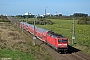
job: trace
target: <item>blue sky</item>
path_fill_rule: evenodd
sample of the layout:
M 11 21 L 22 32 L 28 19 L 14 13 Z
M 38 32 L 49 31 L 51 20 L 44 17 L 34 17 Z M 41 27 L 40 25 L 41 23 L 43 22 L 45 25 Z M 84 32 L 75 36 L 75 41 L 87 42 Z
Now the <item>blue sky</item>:
M 0 0 L 0 14 L 14 15 L 21 14 L 25 14 L 27 11 L 33 14 L 44 14 L 44 10 L 46 9 L 48 14 L 48 12 L 54 14 L 55 14 L 57 10 L 57 13 L 62 13 L 64 15 L 69 15 L 74 13 L 75 12 L 79 12 L 86 13 L 90 15 L 90 0 Z

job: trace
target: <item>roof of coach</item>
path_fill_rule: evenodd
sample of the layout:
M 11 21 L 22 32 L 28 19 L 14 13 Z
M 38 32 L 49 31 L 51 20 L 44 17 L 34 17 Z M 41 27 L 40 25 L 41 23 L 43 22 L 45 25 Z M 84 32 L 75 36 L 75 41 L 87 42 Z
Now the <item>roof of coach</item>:
M 47 32 L 50 31 L 42 28 L 41 28 L 36 29 L 40 32 Z
M 26 22 L 20 22 L 27 25 L 28 26 L 34 27 L 34 26 Z
M 22 23 L 24 22 L 19 22 Z
M 33 28 L 35 28 L 33 27 L 35 26 L 30 24 L 30 27 Z M 37 26 L 34 27 L 37 28 Z
M 31 26 L 31 24 L 26 23 L 26 26 Z
M 48 31 L 48 35 L 53 36 L 51 37 L 63 38 L 65 37 L 60 34 L 55 33 L 51 31 Z

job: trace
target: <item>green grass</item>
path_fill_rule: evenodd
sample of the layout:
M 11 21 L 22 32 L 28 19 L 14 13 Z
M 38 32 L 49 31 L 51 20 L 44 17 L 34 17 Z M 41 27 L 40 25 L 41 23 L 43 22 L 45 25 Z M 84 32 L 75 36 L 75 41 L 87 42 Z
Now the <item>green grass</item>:
M 55 32 L 63 35 L 67 37 L 68 39 L 69 37 L 69 42 L 71 45 L 72 32 L 72 20 L 61 20 L 57 19 L 56 21 L 56 19 L 52 19 L 53 23 L 54 22 L 56 23 L 52 25 L 45 25 L 47 26 L 41 25 L 36 25 L 38 26 L 46 29 L 51 30 Z M 89 32 L 90 28 L 89 29 L 90 25 L 78 25 L 77 23 L 77 19 L 75 22 L 75 34 L 76 38 L 75 41 L 77 42 L 81 40 L 84 40 L 89 41 L 90 37 L 89 38 L 90 34 L 90 30 Z
M 51 20 L 56 23 L 52 25 L 45 25 L 47 26 L 41 25 L 37 25 L 37 26 L 50 30 L 55 31 L 53 32 L 61 34 L 69 38 L 69 40 L 71 40 L 72 31 L 71 33 L 72 29 L 72 21 L 70 20 L 62 20 L 50 19 Z M 68 42 L 70 43 L 70 41 Z
M 76 44 L 72 45 L 72 24 L 73 20 L 67 20 L 53 19 L 48 19 L 51 20 L 53 22 L 55 22 L 55 24 L 51 25 L 46 24 L 48 25 L 37 25 L 37 26 L 45 29 L 54 31 L 56 33 L 61 34 L 66 37 L 68 38 L 69 45 L 73 46 L 89 54 L 90 54 L 90 25 L 81 25 L 77 24 L 77 20 L 75 20 L 75 40 L 74 40 Z M 28 18 L 28 22 L 30 20 L 34 20 L 30 18 L 29 20 Z
M 35 60 L 31 55 L 30 53 L 25 53 L 18 51 L 6 50 L 0 50 L 0 59 L 5 58 L 11 58 L 13 60 Z
M 72 24 L 73 20 L 65 20 L 53 19 L 49 19 L 51 20 L 56 23 L 52 25 L 45 25 L 47 26 L 41 25 L 36 25 L 39 27 L 43 28 L 54 31 L 55 32 L 59 34 L 61 34 L 67 37 L 69 41 L 69 45 L 75 46 L 76 47 L 83 51 L 84 51 L 86 50 L 82 49 L 84 46 L 88 48 L 87 51 L 89 51 L 88 55 L 89 53 L 90 55 L 90 25 L 81 25 L 77 24 L 77 19 L 75 22 L 75 41 L 76 45 L 72 45 L 71 40 L 72 42 Z M 81 48 L 77 46 L 82 46 L 82 48 Z

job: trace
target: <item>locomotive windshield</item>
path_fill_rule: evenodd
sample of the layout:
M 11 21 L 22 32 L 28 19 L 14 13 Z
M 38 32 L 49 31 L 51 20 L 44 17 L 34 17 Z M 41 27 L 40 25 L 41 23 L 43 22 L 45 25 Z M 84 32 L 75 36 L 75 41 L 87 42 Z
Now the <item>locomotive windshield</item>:
M 67 42 L 67 40 L 58 40 L 58 42 Z

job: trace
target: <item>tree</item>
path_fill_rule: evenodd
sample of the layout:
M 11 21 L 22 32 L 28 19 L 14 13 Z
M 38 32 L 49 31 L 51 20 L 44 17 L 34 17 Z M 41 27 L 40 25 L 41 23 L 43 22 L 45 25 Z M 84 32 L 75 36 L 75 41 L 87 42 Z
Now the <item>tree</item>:
M 82 17 L 78 19 L 78 24 L 87 24 L 87 19 L 88 21 L 87 17 Z

